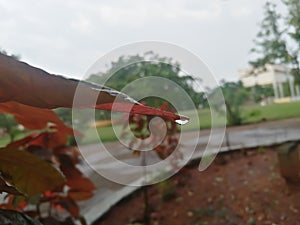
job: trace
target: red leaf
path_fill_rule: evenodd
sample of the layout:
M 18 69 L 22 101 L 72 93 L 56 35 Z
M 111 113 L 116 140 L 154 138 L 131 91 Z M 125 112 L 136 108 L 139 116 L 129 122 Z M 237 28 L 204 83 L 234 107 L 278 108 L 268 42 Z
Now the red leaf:
M 72 179 L 67 180 L 65 184 L 68 186 L 73 190 L 82 191 L 87 191 L 92 192 L 95 188 L 94 184 L 87 178 L 83 177 L 80 178 Z
M 164 118 L 164 119 L 173 121 L 176 120 L 187 120 L 190 118 L 184 116 L 176 115 L 175 113 L 158 109 L 157 109 L 140 104 L 124 103 L 114 102 L 116 103 L 111 103 L 101 104 L 94 106 L 97 109 L 123 112 L 127 113 L 138 114 L 154 116 L 158 116 Z
M 55 124 L 54 128 L 58 129 L 61 132 L 68 134 L 73 135 L 73 131 L 70 127 L 66 126 L 63 122 L 52 110 L 46 109 L 39 109 L 29 106 L 25 105 L 15 102 L 7 102 L 5 103 L 0 103 L 0 112 L 4 113 L 8 113 L 13 115 L 17 122 L 21 124 L 28 129 L 43 129 L 47 127 L 49 123 L 51 123 Z
M 44 192 L 44 196 L 49 198 L 55 196 L 51 191 L 48 190 Z
M 69 179 L 78 178 L 82 176 L 82 174 L 74 165 L 70 166 L 67 166 L 63 164 L 61 166 L 60 164 L 60 169 L 63 173 L 67 179 Z
M 81 178 L 70 179 L 66 181 L 66 185 L 70 187 L 70 188 L 68 192 L 68 196 L 74 200 L 79 201 L 86 200 L 92 197 L 93 195 L 93 191 L 95 190 L 95 186 L 94 185 L 89 179 L 84 177 L 79 177 Z
M 67 178 L 70 179 L 77 178 L 82 176 L 82 173 L 76 168 L 76 164 L 79 162 L 79 158 L 80 154 L 77 148 L 72 146 L 70 147 L 66 147 L 54 149 L 53 153 L 59 162 L 60 164 L 60 169 Z
M 93 198 L 93 194 L 92 192 L 84 191 L 80 191 L 72 190 L 72 189 L 68 191 L 68 196 L 74 200 L 77 201 L 82 201 L 90 199 L 92 196 Z
M 42 133 L 41 133 L 34 139 L 27 144 L 29 145 L 33 145 L 40 146 L 44 148 L 51 149 L 63 146 L 66 144 L 67 140 L 67 135 L 63 133 L 57 132 L 44 132 Z

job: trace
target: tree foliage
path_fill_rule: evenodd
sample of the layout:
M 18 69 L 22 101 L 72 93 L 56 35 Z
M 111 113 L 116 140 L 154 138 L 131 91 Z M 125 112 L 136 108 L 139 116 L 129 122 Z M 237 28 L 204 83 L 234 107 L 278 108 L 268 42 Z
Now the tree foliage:
M 214 98 L 218 89 L 209 90 L 208 94 L 210 99 L 214 99 L 212 107 L 218 111 L 224 113 L 225 109 L 226 111 L 227 121 L 227 125 L 239 125 L 243 123 L 247 116 L 253 116 L 253 114 L 258 112 L 252 112 L 248 115 L 243 115 L 242 108 L 244 106 L 247 104 L 255 104 L 259 103 L 264 100 L 268 97 L 273 96 L 273 91 L 272 87 L 267 86 L 267 87 L 258 86 L 258 85 L 251 88 L 245 88 L 241 81 L 235 82 L 231 81 L 221 80 L 221 85 L 220 83 L 221 90 L 225 100 L 225 107 L 227 108 L 222 108 L 222 103 L 217 101 L 219 100 Z
M 296 83 L 300 83 L 300 10 L 300 0 L 282 0 L 282 2 L 285 7 L 287 12 L 285 15 L 281 15 L 277 12 L 275 3 L 268 1 L 264 6 L 264 17 L 261 23 L 260 29 L 254 42 L 255 46 L 251 51 L 251 52 L 256 54 L 256 59 L 248 62 L 255 67 L 260 67 L 266 64 L 277 64 L 284 63 L 291 66 L 291 73 L 295 78 Z
M 264 85 L 266 86 L 255 85 L 255 86 L 247 88 L 246 89 L 249 94 L 249 100 L 250 100 L 256 103 L 259 103 L 265 99 L 269 97 L 273 97 L 274 95 L 274 90 L 272 86 L 273 85 Z
M 292 68 L 291 72 L 294 76 L 297 83 L 300 83 L 300 30 L 300 1 L 298 0 L 282 0 L 287 9 L 288 12 L 285 18 L 286 28 L 288 36 L 292 39 L 294 43 L 290 45 L 290 56 L 291 54 L 290 62 L 292 66 Z
M 223 80 L 221 83 L 221 86 L 222 92 L 224 96 L 227 113 L 226 112 L 227 118 L 227 124 L 230 125 L 239 125 L 242 123 L 241 108 L 241 107 L 248 98 L 249 100 L 249 95 L 246 90 L 243 86 L 241 82 L 227 82 Z
M 196 78 L 191 75 L 183 73 L 178 62 L 174 62 L 172 58 L 161 57 L 153 52 L 150 51 L 145 53 L 144 55 L 132 55 L 119 57 L 117 61 L 111 63 L 110 68 L 104 73 L 97 74 L 93 74 L 86 80 L 100 84 L 104 83 L 108 86 L 115 89 L 120 91 L 128 84 L 140 78 L 152 76 L 156 76 L 165 78 L 169 80 L 173 81 L 186 91 L 193 101 L 196 106 L 198 106 L 200 102 L 200 93 L 195 90 L 193 86 Z M 158 107 L 164 103 L 164 101 L 157 98 L 147 99 L 147 104 L 154 107 Z M 172 87 L 165 87 L 165 92 L 171 91 L 170 88 Z M 146 85 L 146 86 L 142 88 L 153 88 Z M 174 92 L 175 90 L 171 90 Z
M 255 60 L 248 62 L 255 67 L 261 67 L 267 64 L 277 64 L 284 63 L 288 62 L 290 57 L 287 49 L 286 42 L 283 38 L 283 30 L 280 29 L 279 25 L 279 21 L 282 17 L 277 13 L 275 4 L 270 2 L 266 2 L 264 6 L 264 17 L 260 25 L 260 30 L 257 35 L 254 41 L 255 47 L 251 49 L 251 52 L 256 54 L 259 56 Z

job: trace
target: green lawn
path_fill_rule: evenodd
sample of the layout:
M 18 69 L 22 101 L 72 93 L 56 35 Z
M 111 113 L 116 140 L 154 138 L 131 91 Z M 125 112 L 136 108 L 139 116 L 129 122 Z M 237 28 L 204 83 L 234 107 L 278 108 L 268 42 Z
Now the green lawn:
M 99 137 L 100 138 L 102 142 L 106 142 L 118 140 L 113 129 L 110 125 L 109 127 L 105 127 L 97 128 L 97 131 L 98 133 L 95 132 L 94 128 L 87 129 L 85 133 L 84 132 L 84 137 L 82 140 L 82 144 L 94 143 L 99 141 Z M 121 126 L 118 126 L 114 128 L 117 129 L 119 131 L 122 129 Z
M 242 114 L 244 118 L 244 123 L 249 123 L 258 122 L 264 120 L 276 120 L 289 118 L 296 117 L 300 117 L 300 102 L 292 102 L 290 103 L 285 103 L 268 105 L 263 107 L 258 105 L 254 106 L 245 106 L 243 109 Z M 256 111 L 256 115 L 250 116 L 251 112 L 253 112 Z
M 200 109 L 202 110 L 198 110 L 198 119 L 196 114 L 195 113 L 190 111 L 180 112 L 180 114 L 186 116 L 190 118 L 190 122 L 182 126 L 182 131 L 187 131 L 199 129 L 199 125 L 200 126 L 200 129 L 206 129 L 211 127 L 211 113 L 210 109 Z M 216 126 L 220 126 L 224 125 L 225 122 L 226 124 L 226 118 L 222 117 L 222 116 L 217 114 L 214 118 L 215 119 L 214 124 Z M 199 119 L 199 123 L 200 124 L 195 120 Z

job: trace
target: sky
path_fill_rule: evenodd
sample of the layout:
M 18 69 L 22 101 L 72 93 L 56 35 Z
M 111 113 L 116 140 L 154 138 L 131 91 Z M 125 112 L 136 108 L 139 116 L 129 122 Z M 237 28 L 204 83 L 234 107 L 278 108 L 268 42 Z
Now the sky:
M 254 46 L 253 41 L 259 29 L 258 25 L 263 17 L 262 9 L 265 0 L 117 0 L 25 0 L 0 0 L 0 48 L 4 49 L 9 53 L 21 54 L 21 60 L 52 73 L 64 75 L 69 77 L 80 78 L 98 58 L 116 48 L 133 42 L 149 40 L 162 41 L 178 45 L 194 53 L 206 63 L 217 79 L 238 80 L 238 69 L 246 67 L 250 57 L 249 51 Z M 280 3 L 280 0 L 274 0 L 275 3 Z

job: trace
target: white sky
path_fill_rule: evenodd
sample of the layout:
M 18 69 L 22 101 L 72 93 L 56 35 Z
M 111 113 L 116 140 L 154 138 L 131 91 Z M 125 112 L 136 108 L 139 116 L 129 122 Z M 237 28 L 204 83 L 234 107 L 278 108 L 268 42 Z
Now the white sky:
M 94 62 L 104 54 L 117 47 L 132 42 L 148 40 L 164 41 L 179 45 L 198 55 L 210 68 L 218 79 L 237 80 L 238 76 L 237 70 L 246 66 L 249 59 L 249 51 L 253 46 L 253 40 L 258 30 L 258 24 L 262 18 L 262 7 L 265 0 L 125 0 L 38 0 L 0 0 L 0 48 L 4 49 L 11 53 L 20 54 L 22 60 L 53 73 L 80 78 Z M 277 3 L 281 0 L 273 0 Z

